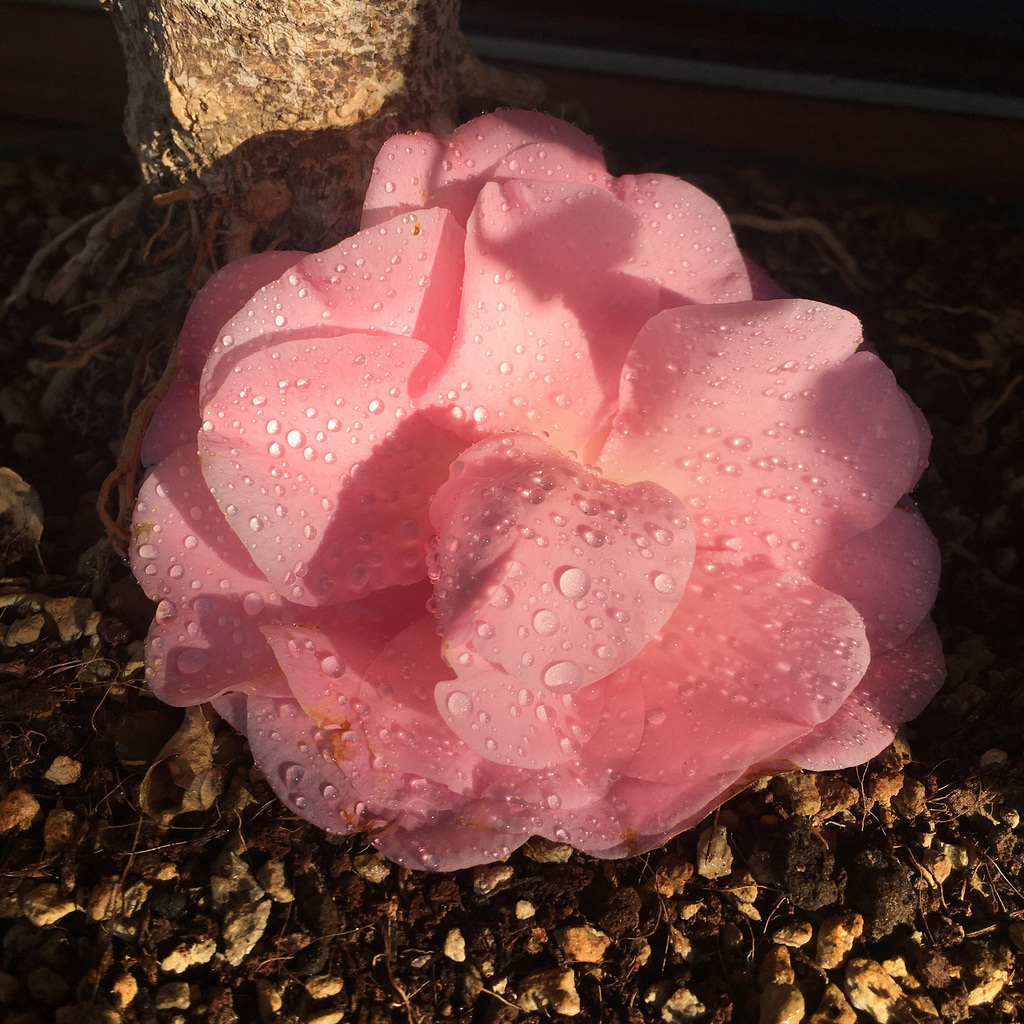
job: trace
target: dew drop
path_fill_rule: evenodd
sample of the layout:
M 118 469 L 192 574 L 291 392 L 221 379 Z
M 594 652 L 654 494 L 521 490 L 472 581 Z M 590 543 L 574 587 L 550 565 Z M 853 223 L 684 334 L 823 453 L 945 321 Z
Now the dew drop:
M 571 600 L 579 600 L 589 592 L 591 585 L 591 581 L 587 573 L 577 567 L 569 567 L 560 571 L 556 579 L 557 586 L 562 595 Z
M 565 693 L 572 692 L 579 688 L 584 682 L 584 674 L 579 665 L 571 661 L 560 661 L 553 663 L 546 668 L 543 674 L 543 682 L 550 689 L 556 692 Z
M 533 626 L 536 632 L 543 636 L 549 636 L 555 633 L 559 626 L 559 618 L 555 613 L 548 609 L 541 609 L 533 616 Z
M 325 675 L 332 678 L 337 678 L 344 674 L 345 668 L 344 664 L 335 655 L 327 655 L 321 659 L 320 664 L 321 672 Z
M 660 573 L 653 577 L 652 582 L 653 586 L 660 594 L 667 595 L 672 593 L 676 587 L 676 581 L 672 576 L 666 573 Z
M 667 718 L 667 714 L 664 708 L 659 705 L 653 705 L 647 709 L 645 716 L 647 723 L 653 726 L 657 726 L 663 724 Z
M 190 675 L 200 671 L 208 665 L 208 657 L 204 651 L 194 648 L 188 648 L 179 653 L 176 659 L 176 664 L 178 669 L 182 674 Z
M 243 598 L 243 609 L 246 614 L 250 616 L 256 616 L 262 611 L 265 605 L 264 598 L 259 594 L 255 592 L 249 592 Z
M 454 691 L 447 697 L 447 707 L 450 714 L 456 718 L 466 718 L 473 712 L 473 704 L 469 695 L 461 691 Z

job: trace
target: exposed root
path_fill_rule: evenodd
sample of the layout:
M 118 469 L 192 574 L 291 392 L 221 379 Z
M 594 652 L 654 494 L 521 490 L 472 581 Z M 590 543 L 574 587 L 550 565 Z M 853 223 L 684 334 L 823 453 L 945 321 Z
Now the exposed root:
M 974 421 L 979 424 L 984 423 L 1010 399 L 1016 389 L 1024 379 L 1024 374 L 1017 374 L 1010 380 L 1001 393 L 982 411 L 975 415 Z
M 29 261 L 17 283 L 0 305 L 0 317 L 6 314 L 11 307 L 28 293 L 42 265 L 70 239 L 86 227 L 101 219 L 105 220 L 113 208 L 108 206 L 85 215 L 38 249 Z
M 729 217 L 733 225 L 777 233 L 790 232 L 804 232 L 810 234 L 812 242 L 824 260 L 836 271 L 851 290 L 858 293 L 872 291 L 875 287 L 861 272 L 854 258 L 826 224 L 813 217 L 800 217 L 773 219 L 752 214 L 736 213 Z
M 55 345 L 69 349 L 68 354 L 58 360 L 44 363 L 44 370 L 53 371 L 64 369 L 81 369 L 95 356 L 110 348 L 114 347 L 123 343 L 124 339 L 115 334 L 111 334 L 105 339 L 83 349 L 77 342 L 71 343 L 45 337 L 39 339 L 45 343 Z
M 138 186 L 126 195 L 117 203 L 105 210 L 100 218 L 88 232 L 83 249 L 68 260 L 57 272 L 47 286 L 43 296 L 49 303 L 55 303 L 64 298 L 79 279 L 84 271 L 96 265 L 110 242 L 137 225 L 147 198 L 147 190 L 142 186 Z

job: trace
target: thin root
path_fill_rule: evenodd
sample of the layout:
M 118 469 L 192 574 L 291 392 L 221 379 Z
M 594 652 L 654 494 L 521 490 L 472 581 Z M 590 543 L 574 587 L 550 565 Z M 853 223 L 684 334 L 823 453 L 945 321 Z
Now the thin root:
M 730 215 L 731 224 L 754 229 L 778 233 L 787 232 L 806 232 L 812 236 L 812 242 L 821 242 L 825 251 L 818 250 L 822 256 L 840 275 L 851 290 L 858 292 L 872 291 L 873 285 L 861 272 L 854 258 L 827 225 L 815 218 L 805 216 L 789 218 L 771 219 L 752 214 L 737 213 Z
M 37 250 L 26 266 L 19 280 L 0 306 L 0 317 L 6 314 L 13 305 L 27 294 L 42 264 L 81 230 L 108 215 L 112 208 L 108 206 L 91 212 L 78 220 Z
M 141 185 L 128 193 L 118 202 L 102 211 L 102 215 L 89 230 L 82 250 L 68 259 L 52 278 L 44 293 L 44 298 L 51 303 L 59 302 L 71 289 L 87 267 L 94 265 L 107 244 L 137 222 L 146 194 Z
M 978 424 L 984 423 L 1008 401 L 1017 387 L 1024 379 L 1024 374 L 1017 374 L 1006 386 L 1003 391 L 983 412 L 979 412 L 974 418 L 974 422 Z

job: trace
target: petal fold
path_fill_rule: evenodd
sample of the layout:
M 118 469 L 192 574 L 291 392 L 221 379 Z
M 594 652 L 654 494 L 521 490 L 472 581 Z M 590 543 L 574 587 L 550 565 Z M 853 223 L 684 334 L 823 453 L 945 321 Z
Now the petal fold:
M 486 184 L 474 209 L 467 235 L 466 270 L 457 336 L 450 359 L 432 386 L 437 406 L 475 438 L 500 430 L 525 430 L 550 438 L 559 449 L 589 458 L 618 396 L 622 363 L 637 332 L 657 311 L 658 285 L 629 275 L 630 260 L 635 256 L 637 221 L 633 213 L 606 191 L 595 186 L 523 180 Z
M 200 445 L 204 476 L 212 494 L 259 569 L 285 598 L 300 605 L 317 605 L 357 599 L 371 591 L 413 583 L 425 577 L 427 505 L 458 449 L 457 441 L 416 411 L 411 392 L 417 375 L 427 375 L 439 360 L 433 350 L 415 338 L 359 334 L 279 339 L 273 346 L 249 346 L 220 361 L 219 385 L 207 382 Z
M 504 697 L 523 687 L 546 697 L 570 694 L 612 673 L 642 649 L 671 616 L 684 593 L 694 556 L 694 538 L 680 500 L 657 484 L 646 482 L 623 487 L 595 476 L 531 435 L 500 435 L 469 448 L 453 466 L 451 478 L 439 489 L 431 506 L 431 519 L 438 532 L 435 596 L 445 655 L 461 679 L 472 680 L 482 671 Z M 493 667 L 498 665 L 511 681 L 494 676 Z
M 855 351 L 861 332 L 859 321 L 847 311 L 802 300 L 786 300 L 682 307 L 657 314 L 641 331 L 623 369 L 620 407 L 599 460 L 607 474 L 621 480 L 655 479 L 685 498 L 697 527 L 699 547 L 737 551 L 778 564 L 805 567 L 807 558 L 834 547 L 883 521 L 920 472 L 920 433 L 905 396 L 889 370 L 873 354 Z
M 862 682 L 832 717 L 805 736 L 784 747 L 770 762 L 773 771 L 788 770 L 794 766 L 817 771 L 828 771 L 863 763 L 882 752 L 892 741 L 900 725 L 917 717 L 940 689 L 946 674 L 941 642 L 933 622 L 928 617 L 904 643 L 874 656 Z
M 696 811 L 773 750 L 799 738 L 834 714 L 859 684 L 869 666 L 870 652 L 861 618 L 848 602 L 795 573 L 751 572 L 729 561 L 699 554 L 679 607 L 660 635 L 629 664 L 627 685 L 642 687 L 647 724 L 637 755 L 624 771 L 627 776 L 676 785 L 692 778 L 701 785 L 689 799 Z
M 289 615 L 288 608 L 251 559 L 207 489 L 194 447 L 182 446 L 152 469 L 142 483 L 134 515 L 130 554 L 133 571 L 148 597 L 159 602 L 147 641 L 147 682 L 161 700 L 180 707 L 200 703 L 227 689 L 279 689 L 283 679 L 260 627 Z
M 888 650 L 908 640 L 931 609 L 938 591 L 941 563 L 938 542 L 915 507 L 904 502 L 896 507 L 880 524 L 855 536 L 839 547 L 818 556 L 811 561 L 809 574 L 818 584 L 845 597 L 863 617 L 873 652 Z
M 253 292 L 273 282 L 308 254 L 295 251 L 273 251 L 255 255 L 229 263 L 215 274 L 197 294 L 190 307 L 179 336 L 175 356 L 179 369 L 170 387 L 159 403 L 147 428 L 141 452 L 142 465 L 152 465 L 168 455 L 183 442 L 194 442 L 199 430 L 199 382 L 207 355 L 213 347 L 223 326 L 251 299 Z
M 636 213 L 641 229 L 637 257 L 629 272 L 645 280 L 652 280 L 662 287 L 660 308 L 673 307 L 685 303 L 713 303 L 745 301 L 753 297 L 751 281 L 746 262 L 740 252 L 725 214 L 713 199 L 689 183 L 668 175 L 621 176 L 615 180 L 614 190 L 617 197 Z
M 385 143 L 376 159 L 364 203 L 361 228 L 374 227 L 383 220 L 410 211 L 440 206 L 451 211 L 462 226 L 466 224 L 481 189 L 489 181 L 513 177 L 558 178 L 607 187 L 609 180 L 601 148 L 585 133 L 561 120 L 542 113 L 525 110 L 499 110 L 474 119 L 459 127 L 452 135 L 439 139 L 427 133 L 395 136 Z

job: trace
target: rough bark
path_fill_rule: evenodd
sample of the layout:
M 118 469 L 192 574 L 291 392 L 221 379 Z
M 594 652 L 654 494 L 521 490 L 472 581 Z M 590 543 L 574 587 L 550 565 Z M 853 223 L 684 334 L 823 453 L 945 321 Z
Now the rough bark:
M 333 241 L 351 231 L 375 152 L 392 133 L 422 129 L 445 133 L 455 125 L 460 97 L 504 92 L 499 101 L 537 103 L 537 93 L 499 78 L 478 63 L 458 29 L 459 0 L 106 0 L 126 57 L 129 85 L 125 130 L 148 183 L 166 192 L 187 183 L 197 195 L 211 196 L 232 213 L 230 255 L 242 254 L 259 231 L 256 247 L 282 244 L 309 248 Z

